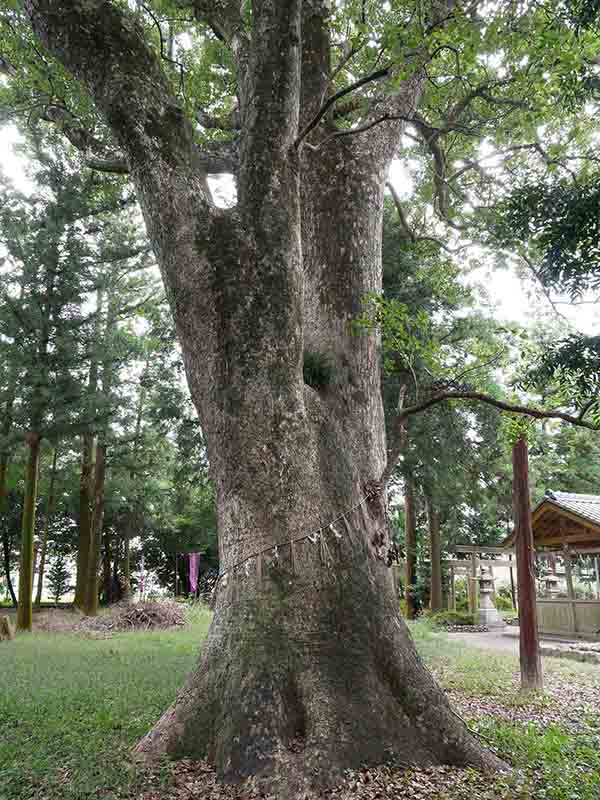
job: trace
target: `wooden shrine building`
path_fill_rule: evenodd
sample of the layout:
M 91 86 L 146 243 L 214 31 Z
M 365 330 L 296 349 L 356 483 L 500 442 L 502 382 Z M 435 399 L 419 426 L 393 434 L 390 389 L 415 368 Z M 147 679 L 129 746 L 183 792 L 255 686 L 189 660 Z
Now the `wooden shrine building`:
M 579 494 L 562 492 L 548 492 L 532 512 L 532 525 L 537 561 L 546 560 L 546 577 L 542 579 L 545 589 L 543 596 L 537 599 L 538 631 L 543 634 L 555 634 L 600 640 L 600 495 Z M 584 555 L 593 562 L 595 577 L 595 599 L 583 599 L 576 597 L 573 570 L 573 560 Z M 514 535 L 503 543 L 508 547 L 514 546 Z M 564 572 L 564 586 L 561 579 Z

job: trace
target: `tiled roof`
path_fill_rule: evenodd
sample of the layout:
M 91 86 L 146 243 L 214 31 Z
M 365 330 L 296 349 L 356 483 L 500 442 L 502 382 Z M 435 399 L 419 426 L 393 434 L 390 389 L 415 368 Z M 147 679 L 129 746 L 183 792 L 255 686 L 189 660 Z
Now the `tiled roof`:
M 554 504 L 600 525 L 600 495 L 583 494 L 547 491 L 545 496 L 541 502 L 549 501 Z

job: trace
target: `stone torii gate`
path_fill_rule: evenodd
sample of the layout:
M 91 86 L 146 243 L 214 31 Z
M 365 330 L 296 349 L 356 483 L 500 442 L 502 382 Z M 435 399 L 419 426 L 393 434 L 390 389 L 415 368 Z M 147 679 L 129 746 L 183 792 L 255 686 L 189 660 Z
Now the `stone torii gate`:
M 508 568 L 510 574 L 511 592 L 516 609 L 516 601 L 514 589 L 514 579 L 513 570 L 517 563 L 512 558 L 515 549 L 508 547 L 504 547 L 481 545 L 458 545 L 453 548 L 453 553 L 468 555 L 471 559 L 451 559 L 446 562 L 449 568 L 450 574 L 449 608 L 455 610 L 456 606 L 456 599 L 454 587 L 455 574 L 466 574 L 468 587 L 469 613 L 476 613 L 478 605 L 478 595 L 479 573 L 480 567 L 484 566 L 490 570 L 493 579 L 493 568 Z M 481 559 L 482 554 L 495 556 L 502 555 L 509 557 L 504 559 Z

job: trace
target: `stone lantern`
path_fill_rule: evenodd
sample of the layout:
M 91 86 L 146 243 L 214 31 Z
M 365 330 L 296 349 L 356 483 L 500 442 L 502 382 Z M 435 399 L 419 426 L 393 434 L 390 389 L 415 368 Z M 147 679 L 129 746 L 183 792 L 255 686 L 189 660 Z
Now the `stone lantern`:
M 489 570 L 482 565 L 479 579 L 480 591 L 479 620 L 479 624 L 491 628 L 501 628 L 505 627 L 505 622 L 500 616 L 492 601 L 494 579 Z
M 550 573 L 544 577 L 545 589 L 545 593 L 548 597 L 552 598 L 556 596 L 559 592 L 559 580 L 556 574 Z

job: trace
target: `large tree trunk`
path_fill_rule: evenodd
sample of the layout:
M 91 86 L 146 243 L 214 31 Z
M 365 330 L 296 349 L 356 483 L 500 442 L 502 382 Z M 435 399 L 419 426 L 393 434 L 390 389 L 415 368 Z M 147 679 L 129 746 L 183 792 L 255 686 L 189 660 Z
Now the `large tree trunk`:
M 214 26 L 230 44 L 238 73 L 242 128 L 237 208 L 225 212 L 212 206 L 204 164 L 196 155 L 192 132 L 154 54 L 117 4 L 95 1 L 26 0 L 35 30 L 50 48 L 87 85 L 126 157 L 172 306 L 190 388 L 205 433 L 217 500 L 221 577 L 212 625 L 198 666 L 175 703 L 138 747 L 140 753 L 211 757 L 223 778 L 265 775 L 281 796 L 295 796 L 304 783 L 322 783 L 337 777 L 344 768 L 396 756 L 406 763 L 495 766 L 499 763 L 473 739 L 419 659 L 399 612 L 387 559 L 389 539 L 382 479 L 386 459 L 377 334 L 355 336 L 351 327 L 366 294 L 381 291 L 381 235 L 383 188 L 388 165 L 398 145 L 401 123 L 382 124 L 364 137 L 337 138 L 319 149 L 297 147 L 298 131 L 322 100 L 327 36 L 323 1 L 253 2 L 251 35 L 236 18 L 240 3 L 197 4 L 198 14 L 215 16 Z M 412 113 L 425 76 L 410 78 L 393 97 L 383 94 L 373 113 Z M 304 351 L 331 360 L 333 374 L 319 386 L 303 385 Z
M 430 608 L 433 613 L 443 609 L 442 586 L 441 545 L 439 515 L 430 498 L 427 499 L 427 509 L 430 544 L 430 562 L 431 566 L 430 587 Z
M 24 501 L 21 534 L 21 550 L 19 572 L 19 590 L 17 614 L 17 630 L 32 631 L 32 605 L 35 525 L 37 493 L 41 437 L 36 433 L 29 433 L 27 439 L 29 453 L 25 479 Z

